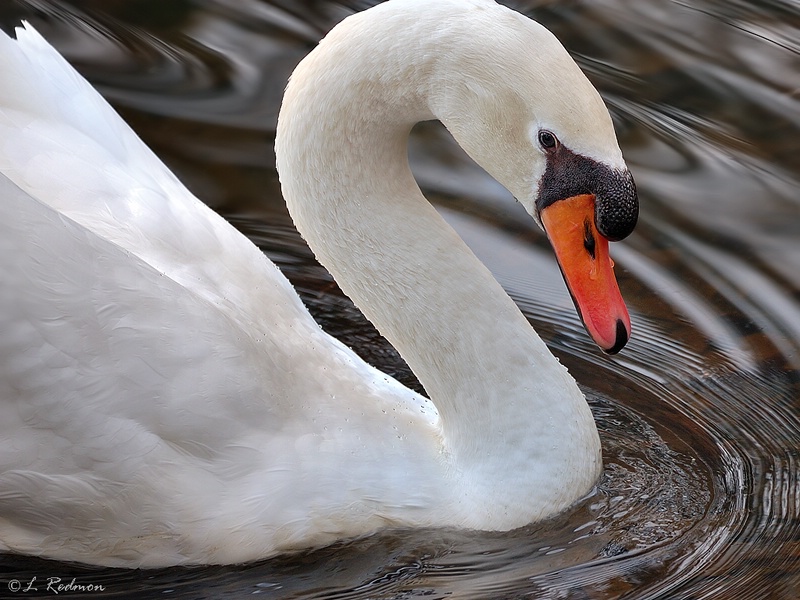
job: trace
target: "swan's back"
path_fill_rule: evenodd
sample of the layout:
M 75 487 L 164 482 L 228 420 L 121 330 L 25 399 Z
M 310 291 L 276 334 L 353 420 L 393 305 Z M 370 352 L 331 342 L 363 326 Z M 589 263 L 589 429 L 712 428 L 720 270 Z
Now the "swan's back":
M 252 320 L 274 293 L 282 301 L 277 310 L 287 309 L 295 313 L 275 315 L 277 320 L 306 313 L 286 280 L 256 248 L 223 219 L 194 197 L 147 147 L 105 101 L 34 29 L 29 27 L 17 29 L 18 41 L 0 35 L 0 140 L 0 171 L 29 195 L 109 241 L 125 249 L 195 293 L 241 318 L 246 329 L 259 328 Z M 253 289 L 254 278 L 271 282 L 272 289 Z
M 304 312 L 285 281 L 254 247 L 192 196 L 89 85 L 33 29 L 20 29 L 18 42 L 0 34 L 0 224 L 0 331 L 0 412 L 0 437 L 0 543 L 35 553 L 52 530 L 82 524 L 73 534 L 73 555 L 129 553 L 130 560 L 180 562 L 182 557 L 155 553 L 140 520 L 185 519 L 187 508 L 202 516 L 211 508 L 226 512 L 215 487 L 231 468 L 230 478 L 261 470 L 258 454 L 245 448 L 280 425 L 280 404 L 269 402 L 268 392 L 279 387 L 264 361 L 286 362 L 289 358 L 257 333 L 269 318 L 241 300 L 245 280 L 260 281 L 280 304 L 275 310 L 302 318 Z M 196 506 L 182 507 L 174 500 L 174 485 L 179 485 Z M 113 548 L 132 535 L 141 535 L 140 544 L 127 550 Z M 128 522 L 118 520 L 120 514 L 136 515 Z M 232 258 L 230 274 L 221 258 Z M 106 539 L 91 540 L 101 530 Z

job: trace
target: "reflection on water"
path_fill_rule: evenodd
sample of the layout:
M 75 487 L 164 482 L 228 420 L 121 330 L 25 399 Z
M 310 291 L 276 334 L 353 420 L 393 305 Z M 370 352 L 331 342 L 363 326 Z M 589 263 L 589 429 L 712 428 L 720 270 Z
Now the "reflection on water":
M 559 36 L 604 95 L 616 121 L 622 146 L 639 186 L 643 212 L 636 234 L 612 248 L 622 289 L 632 313 L 634 339 L 619 357 L 600 356 L 581 327 L 542 235 L 501 188 L 467 160 L 440 127 L 427 124 L 416 128 L 411 144 L 412 163 L 424 189 L 495 274 L 586 391 L 601 430 L 606 468 L 596 491 L 573 510 L 550 521 L 504 535 L 440 531 L 396 531 L 319 551 L 248 566 L 132 572 L 88 568 L 8 556 L 0 558 L 1 580 L 55 577 L 106 586 L 91 598 L 140 592 L 140 597 L 393 598 L 778 598 L 800 598 L 800 388 L 796 374 L 800 361 L 800 153 L 796 152 L 800 123 L 800 7 L 790 0 L 666 2 L 662 1 L 526 2 L 508 3 L 540 20 Z M 293 66 L 336 21 L 370 1 L 175 0 L 22 0 L 0 5 L 0 21 L 5 28 L 29 18 L 115 104 L 138 132 L 199 196 L 230 219 L 285 270 L 323 326 L 384 369 L 416 386 L 403 363 L 340 293 L 297 236 L 283 206 L 274 169 L 273 134 L 282 88 Z

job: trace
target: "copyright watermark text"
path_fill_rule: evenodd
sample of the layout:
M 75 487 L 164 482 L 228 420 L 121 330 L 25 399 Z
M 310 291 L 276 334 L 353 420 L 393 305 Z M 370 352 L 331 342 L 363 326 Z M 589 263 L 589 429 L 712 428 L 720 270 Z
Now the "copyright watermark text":
M 8 581 L 7 587 L 9 591 L 22 594 L 30 592 L 43 592 L 55 594 L 80 593 L 105 591 L 105 586 L 98 584 L 93 584 L 81 583 L 74 577 L 70 580 L 59 577 L 48 577 L 40 579 L 35 576 L 29 580 L 12 579 Z

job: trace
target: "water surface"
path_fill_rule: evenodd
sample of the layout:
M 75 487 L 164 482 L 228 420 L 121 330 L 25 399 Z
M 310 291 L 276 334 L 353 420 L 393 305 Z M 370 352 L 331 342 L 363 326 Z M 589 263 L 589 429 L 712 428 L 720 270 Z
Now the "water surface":
M 411 161 L 423 189 L 490 268 L 585 390 L 599 425 L 606 468 L 597 490 L 567 514 L 504 535 L 449 531 L 394 531 L 316 551 L 245 566 L 131 571 L 91 568 L 13 556 L 0 557 L 0 597 L 45 595 L 48 577 L 104 588 L 85 597 L 218 598 L 483 598 L 604 599 L 621 598 L 794 599 L 800 597 L 800 300 L 800 5 L 789 0 L 733 1 L 600 0 L 508 3 L 553 29 L 607 100 L 640 192 L 642 216 L 636 234 L 612 247 L 621 288 L 631 311 L 635 337 L 621 355 L 611 358 L 598 353 L 580 324 L 543 235 L 503 189 L 469 161 L 437 124 L 419 125 L 411 140 Z M 292 68 L 340 18 L 373 3 L 364 1 L 214 0 L 24 0 L 0 4 L 0 23 L 7 29 L 27 18 L 87 76 L 200 198 L 227 217 L 283 268 L 322 325 L 372 362 L 411 385 L 418 385 L 403 363 L 341 293 L 299 238 L 283 205 L 274 167 L 274 127 L 283 87 Z M 26 585 L 34 579 L 39 592 L 6 591 L 8 581 Z

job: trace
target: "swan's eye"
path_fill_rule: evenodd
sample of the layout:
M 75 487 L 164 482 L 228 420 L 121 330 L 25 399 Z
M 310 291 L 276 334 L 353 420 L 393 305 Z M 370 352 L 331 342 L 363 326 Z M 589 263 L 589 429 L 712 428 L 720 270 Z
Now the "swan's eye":
M 543 149 L 552 149 L 557 145 L 558 141 L 554 134 L 549 131 L 545 130 L 541 130 L 538 134 L 538 140 Z

